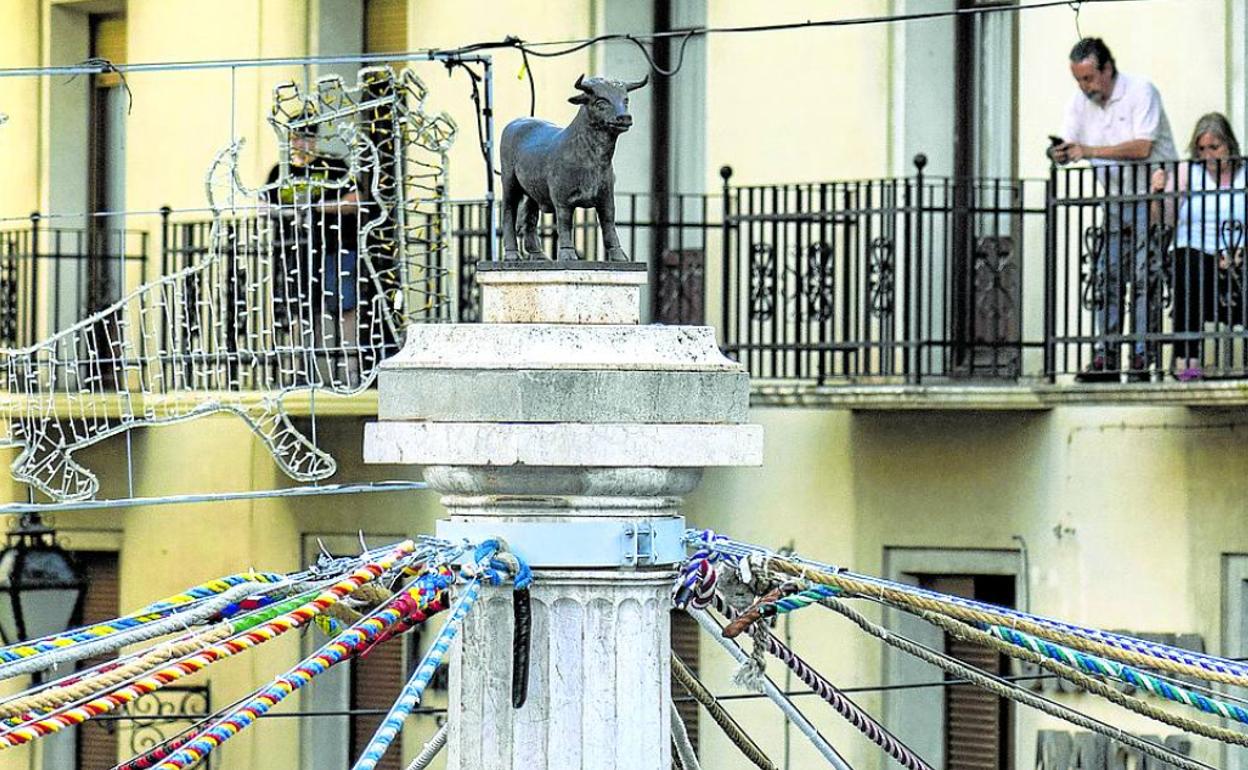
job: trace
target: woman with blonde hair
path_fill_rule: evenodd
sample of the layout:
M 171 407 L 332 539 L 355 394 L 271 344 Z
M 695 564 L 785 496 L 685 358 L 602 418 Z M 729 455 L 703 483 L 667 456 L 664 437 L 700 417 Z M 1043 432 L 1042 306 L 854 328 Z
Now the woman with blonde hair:
M 1170 175 L 1163 169 L 1153 173 L 1151 188 L 1153 193 L 1172 192 L 1179 193 L 1153 203 L 1153 221 L 1163 220 L 1175 227 L 1172 251 L 1175 272 L 1173 314 L 1175 335 L 1196 335 L 1206 321 L 1242 323 L 1242 281 L 1233 280 L 1242 268 L 1246 210 L 1245 166 L 1237 139 L 1226 117 L 1216 111 L 1202 116 L 1196 124 L 1189 146 L 1190 161 L 1176 163 L 1176 174 Z M 1175 342 L 1175 376 L 1183 382 L 1203 379 L 1201 340 L 1190 337 Z M 1179 201 L 1176 219 L 1174 202 Z

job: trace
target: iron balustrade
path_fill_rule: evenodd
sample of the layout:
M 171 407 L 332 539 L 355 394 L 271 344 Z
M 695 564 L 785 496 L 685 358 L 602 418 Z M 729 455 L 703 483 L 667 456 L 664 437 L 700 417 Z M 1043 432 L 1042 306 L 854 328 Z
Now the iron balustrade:
M 666 323 L 717 323 L 724 350 L 745 364 L 755 379 L 814 383 L 1066 382 L 1102 357 L 1109 366 L 1108 380 L 1143 379 L 1131 361 L 1139 350 L 1154 380 L 1168 373 L 1176 358 L 1197 360 L 1207 377 L 1248 375 L 1248 264 L 1244 264 L 1246 176 L 1239 160 L 1225 161 L 1229 187 L 1203 189 L 1190 162 L 1054 168 L 1048 180 L 937 177 L 925 174 L 921 155 L 909 177 L 783 185 L 736 185 L 726 166 L 718 194 L 617 195 L 616 222 L 626 252 L 652 266 L 651 318 Z M 0 344 L 11 347 L 33 343 L 147 280 L 148 233 L 141 231 L 50 227 L 36 215 L 29 226 L 0 230 Z M 451 200 L 437 224 L 411 230 L 432 238 L 448 226 L 447 250 L 411 277 L 426 296 L 452 299 L 429 303 L 422 320 L 479 320 L 481 308 L 474 267 L 502 237 L 486 200 Z M 263 214 L 221 220 L 215 237 L 211 220 L 181 218 L 166 209 L 159 225 L 162 275 L 200 264 L 215 242 L 246 263 L 240 274 L 260 274 Z M 586 259 L 601 260 L 603 251 L 595 213 L 577 210 L 573 228 L 575 246 Z M 554 225 L 548 215 L 538 225 L 545 253 L 555 253 Z M 1159 169 L 1167 184 L 1155 192 L 1148 182 Z M 166 339 L 185 338 L 187 331 L 165 330 Z
M 90 227 L 55 226 L 39 214 L 31 214 L 29 225 L 0 229 L 0 347 L 19 348 L 35 344 L 64 327 L 101 310 L 147 280 L 148 232 L 101 225 Z
M 1051 378 L 1082 372 L 1104 378 L 1156 379 L 1188 367 L 1175 361 L 1196 361 L 1204 376 L 1241 377 L 1248 373 L 1245 326 L 1248 291 L 1244 260 L 1246 184 L 1243 159 L 1227 159 L 1210 165 L 1188 161 L 1116 164 L 1111 166 L 1054 168 L 1048 185 L 1046 307 L 1047 369 Z M 1151 181 L 1159 174 L 1164 185 L 1154 189 Z
M 806 381 L 817 385 L 833 381 L 922 383 L 925 379 L 1016 379 L 1026 375 L 1024 350 L 1031 350 L 1038 362 L 1044 339 L 1023 312 L 1024 249 L 1028 227 L 1042 231 L 1044 183 L 1003 179 L 959 179 L 925 176 L 926 157 L 917 156 L 913 177 L 788 185 L 732 186 L 730 168 L 724 168 L 724 259 L 721 327 L 725 349 L 745 363 L 753 378 Z
M 662 196 L 637 193 L 620 193 L 615 198 L 616 229 L 622 246 L 632 260 L 652 264 L 654 271 L 651 293 L 652 316 L 655 321 L 666 323 L 701 324 L 705 322 L 706 286 L 706 263 L 709 255 L 718 245 L 722 227 L 719 217 L 721 207 L 713 194 L 679 193 Z M 457 265 L 455 319 L 465 322 L 480 320 L 480 291 L 475 281 L 476 263 L 486 257 L 489 235 L 487 226 L 489 203 L 483 199 L 451 201 L 450 263 Z M 583 259 L 600 262 L 604 257 L 600 230 L 593 210 L 574 210 L 572 231 L 574 246 Z M 537 227 L 544 255 L 556 254 L 556 234 L 552 216 L 544 214 Z M 496 227 L 494 236 L 497 253 L 502 254 L 501 229 Z M 492 220 L 501 223 L 501 213 Z

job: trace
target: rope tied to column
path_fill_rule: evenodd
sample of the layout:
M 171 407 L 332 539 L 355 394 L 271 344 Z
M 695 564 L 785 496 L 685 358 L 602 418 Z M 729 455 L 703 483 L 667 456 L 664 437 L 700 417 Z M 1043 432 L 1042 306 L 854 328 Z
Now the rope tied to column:
M 672 676 L 690 696 L 707 710 L 707 713 L 742 754 L 761 770 L 778 770 L 775 764 L 767 757 L 753 740 L 736 722 L 715 697 L 697 678 L 680 658 L 673 654 L 671 661 Z

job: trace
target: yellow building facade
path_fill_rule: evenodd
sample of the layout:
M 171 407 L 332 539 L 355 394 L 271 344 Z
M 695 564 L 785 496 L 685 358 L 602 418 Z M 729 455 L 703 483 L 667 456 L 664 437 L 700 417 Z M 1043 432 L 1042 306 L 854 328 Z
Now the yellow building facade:
M 767 429 L 767 460 L 760 469 L 710 472 L 686 508 L 691 524 L 866 572 L 926 585 L 1008 583 L 1016 607 L 1074 622 L 1198 641 L 1206 651 L 1230 657 L 1248 655 L 1248 391 L 1235 382 L 1195 390 L 940 383 L 903 388 L 867 381 L 842 387 L 757 383 L 752 418 Z M 1239 0 L 1149 0 L 1072 8 L 1025 2 L 969 31 L 970 48 L 959 49 L 955 19 L 717 34 L 691 38 L 666 111 L 667 156 L 655 158 L 650 94 L 636 94 L 634 131 L 622 137 L 617 163 L 621 191 L 647 193 L 661 177 L 673 192 L 716 193 L 726 164 L 739 185 L 911 176 L 913 155 L 927 154 L 930 174 L 953 174 L 958 127 L 953 98 L 958 60 L 997 74 L 968 118 L 980 138 L 970 163 L 981 174 L 1044 179 L 1050 173 L 1043 151 L 1074 88 L 1065 57 L 1079 35 L 1104 35 L 1123 70 L 1155 81 L 1181 147 L 1201 113 L 1222 110 L 1241 134 L 1248 128 L 1248 14 Z M 352 70 L 349 65 L 213 66 L 125 74 L 125 86 L 60 75 L 0 77 L 0 161 L 9 183 L 0 186 L 0 230 L 25 228 L 33 211 L 72 230 L 104 199 L 129 212 L 124 227 L 148 234 L 147 277 L 160 274 L 161 207 L 203 220 L 205 173 L 216 152 L 241 138 L 243 181 L 258 186 L 277 157 L 277 141 L 266 121 L 275 84 Z M 0 69 L 68 65 L 108 52 L 123 62 L 212 62 L 396 51 L 454 47 L 513 35 L 528 41 L 560 41 L 655 28 L 654 4 L 608 0 L 466 3 L 444 0 L 0 0 Z M 347 550 L 362 531 L 372 544 L 432 530 L 440 508 L 431 492 L 407 492 L 135 507 L 58 514 L 55 525 L 71 550 L 116 555 L 119 607 L 134 608 L 200 581 L 246 569 L 293 570 L 315 557 L 317 540 Z M 175 426 L 142 429 L 87 449 L 80 459 L 102 477 L 104 498 L 272 489 L 290 485 L 241 420 L 215 416 Z M 537 115 L 559 122 L 572 118 L 572 82 L 584 71 L 639 78 L 649 67 L 632 42 L 616 41 L 525 65 L 517 50 L 493 50 L 496 129 L 529 111 L 531 74 Z M 935 670 L 914 669 L 837 619 L 809 610 L 790 621 L 794 647 L 838 686 L 863 688 L 939 680 Z M 717 28 L 920 13 L 970 5 L 952 0 L 738 1 L 678 0 L 667 10 L 669 24 Z M 222 748 L 217 767 L 287 770 L 338 767 L 323 752 L 344 751 L 351 725 L 346 716 L 267 720 Z M 449 112 L 459 127 L 448 196 L 479 199 L 485 186 L 469 79 L 438 64 L 412 64 L 430 88 L 430 109 Z M 863 692 L 853 697 L 939 766 L 950 749 L 945 688 Z M 340 462 L 335 482 L 397 479 L 410 472 L 361 463 L 363 425 L 377 412 L 372 392 L 317 404 L 318 439 Z M 296 662 L 311 641 L 277 641 L 198 680 L 219 708 Z M 746 701 L 729 708 L 785 768 L 815 767 L 819 757 L 767 704 Z M 1011 768 L 1035 767 L 1039 731 L 1079 732 L 1018 706 L 1008 713 L 997 745 Z M 832 713 L 804 698 L 801 704 L 856 768 L 886 767 L 883 756 Z M 0 768 L 78 768 L 80 750 L 73 737 L 0 753 Z M 121 89 L 111 156 L 93 155 L 93 89 Z M 706 240 L 705 319 L 718 325 L 723 309 L 719 234 Z M 699 740 L 704 768 L 746 767 L 731 745 L 704 718 Z M 343 680 L 285 706 L 322 712 L 351 708 L 351 683 Z M 1172 735 L 1075 693 L 1046 693 L 1142 734 Z M 716 692 L 729 692 L 733 664 L 704 644 L 701 674 Z M 1218 767 L 1248 767 L 1248 758 L 1196 739 L 1191 754 Z M 412 719 L 402 749 L 406 763 L 437 727 L 433 716 Z M 0 501 L 25 501 L 27 490 L 0 473 Z M 115 746 L 124 758 L 137 727 L 120 721 Z M 1039 285 L 1039 261 L 1024 266 L 1029 286 Z M 41 329 L 65 319 L 45 306 Z

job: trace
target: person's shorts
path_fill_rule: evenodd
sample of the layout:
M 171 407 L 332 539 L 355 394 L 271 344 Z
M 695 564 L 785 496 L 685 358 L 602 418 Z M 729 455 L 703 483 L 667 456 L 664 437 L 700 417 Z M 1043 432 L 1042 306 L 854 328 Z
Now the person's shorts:
M 324 288 L 329 302 L 331 297 L 336 296 L 342 301 L 340 307 L 343 312 L 354 310 L 358 304 L 358 257 L 355 251 L 343 249 L 333 253 L 326 254 L 323 274 L 324 278 Z

